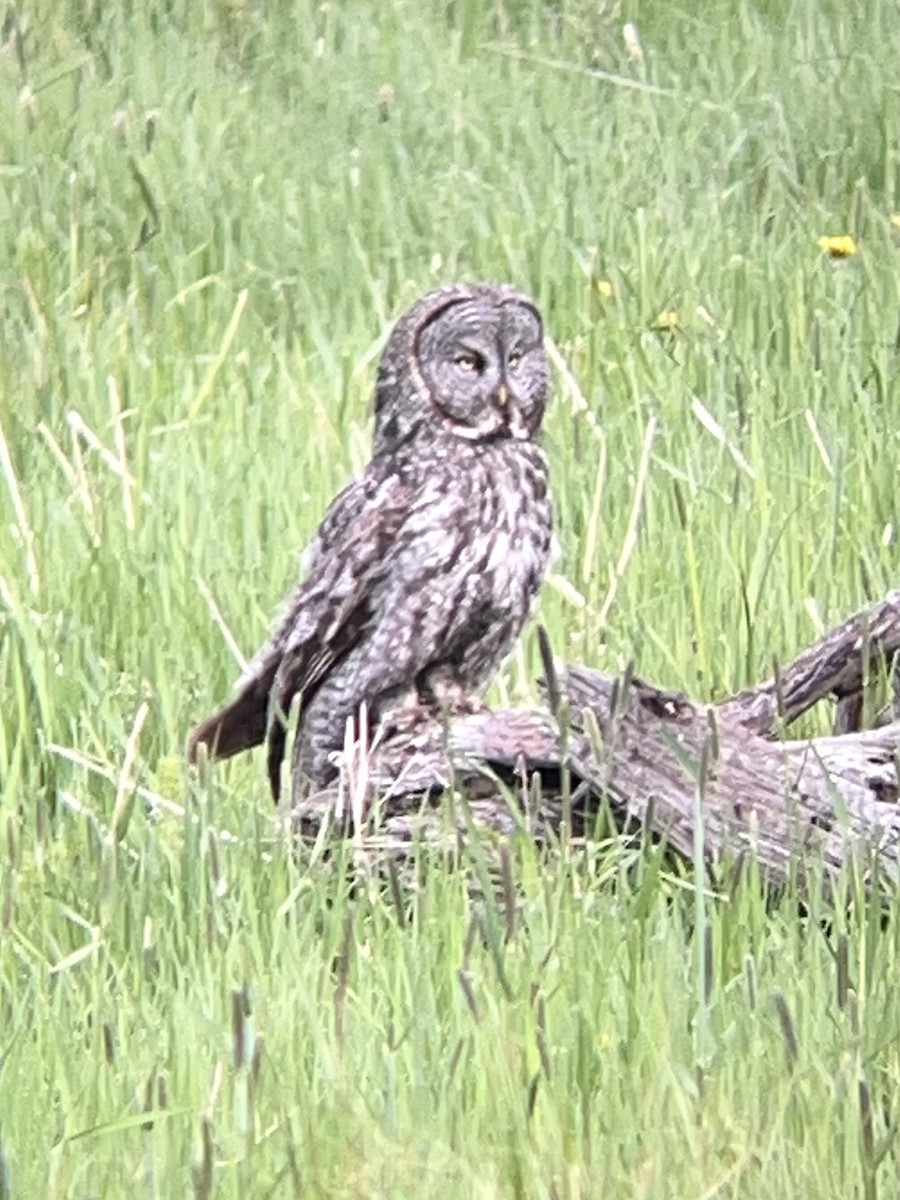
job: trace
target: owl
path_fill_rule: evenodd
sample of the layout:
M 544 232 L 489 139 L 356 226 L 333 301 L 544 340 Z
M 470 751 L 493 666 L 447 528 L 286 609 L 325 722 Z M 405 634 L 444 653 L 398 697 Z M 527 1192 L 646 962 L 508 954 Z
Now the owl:
M 335 498 L 304 555 L 305 577 L 289 599 L 271 635 L 238 682 L 232 700 L 190 733 L 187 758 L 194 762 L 203 743 L 211 758 L 223 759 L 266 741 L 268 778 L 277 802 L 292 703 L 299 713 L 292 754 L 294 794 L 333 780 L 349 717 L 358 720 L 362 703 L 372 731 L 405 714 L 467 710 L 492 680 L 530 613 L 547 567 L 553 530 L 547 461 L 538 441 L 549 390 L 541 314 L 531 299 L 510 286 L 479 283 L 445 286 L 419 300 L 392 330 L 376 375 L 374 449 L 367 469 Z

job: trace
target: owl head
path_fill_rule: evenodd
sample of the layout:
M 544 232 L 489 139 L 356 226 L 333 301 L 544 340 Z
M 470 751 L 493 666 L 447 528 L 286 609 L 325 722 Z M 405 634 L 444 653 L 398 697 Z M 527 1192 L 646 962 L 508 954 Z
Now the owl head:
M 539 431 L 547 401 L 549 373 L 543 343 L 543 322 L 537 307 L 528 296 L 510 286 L 481 283 L 444 286 L 421 299 L 396 323 L 379 366 L 375 397 L 375 454 L 395 449 L 420 433 L 434 435 L 437 427 L 471 444 L 508 439 L 523 441 L 533 439 Z

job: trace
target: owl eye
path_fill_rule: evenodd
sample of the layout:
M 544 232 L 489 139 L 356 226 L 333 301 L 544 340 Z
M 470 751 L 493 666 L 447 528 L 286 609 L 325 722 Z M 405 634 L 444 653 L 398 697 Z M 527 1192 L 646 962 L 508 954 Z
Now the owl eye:
M 483 367 L 483 361 L 482 357 L 473 351 L 464 351 L 457 352 L 453 362 L 462 370 L 468 372 L 475 372 L 480 371 Z
M 524 350 L 520 347 L 514 347 L 509 353 L 507 357 L 507 362 L 509 366 L 517 366 L 524 356 Z

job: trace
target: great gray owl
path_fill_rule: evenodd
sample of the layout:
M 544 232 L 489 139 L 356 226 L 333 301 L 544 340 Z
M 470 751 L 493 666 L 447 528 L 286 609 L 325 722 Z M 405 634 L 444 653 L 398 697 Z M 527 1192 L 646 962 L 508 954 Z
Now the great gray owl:
M 219 760 L 267 740 L 269 780 L 277 800 L 291 701 L 299 698 L 299 719 L 293 754 L 294 779 L 322 785 L 335 776 L 334 752 L 343 746 L 347 721 L 365 700 L 373 728 L 399 710 L 461 708 L 490 682 L 527 618 L 546 569 L 553 529 L 547 462 L 537 441 L 549 390 L 541 314 L 529 297 L 506 285 L 455 284 L 426 295 L 398 322 L 386 346 L 376 379 L 374 454 L 365 472 L 336 496 L 305 554 L 306 577 L 289 600 L 271 636 L 239 680 L 233 700 L 191 732 L 187 756 L 194 762 L 201 742 Z

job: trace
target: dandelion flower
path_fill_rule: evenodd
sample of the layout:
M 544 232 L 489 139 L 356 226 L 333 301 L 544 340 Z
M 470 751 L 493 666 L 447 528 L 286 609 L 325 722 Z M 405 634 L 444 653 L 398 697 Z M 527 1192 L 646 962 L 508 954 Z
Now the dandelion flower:
M 595 287 L 598 294 L 604 299 L 612 299 L 615 294 L 615 289 L 613 283 L 606 279 L 600 279 L 595 282 Z
M 900 212 L 891 214 L 890 219 L 890 223 L 892 227 L 896 230 L 900 231 Z
M 675 310 L 662 310 L 651 327 L 656 331 L 670 332 L 676 330 L 680 324 L 680 318 L 679 313 Z
M 833 258 L 842 259 L 855 255 L 857 251 L 857 245 L 852 235 L 841 235 L 839 236 L 824 236 L 819 238 L 818 243 L 820 250 Z

